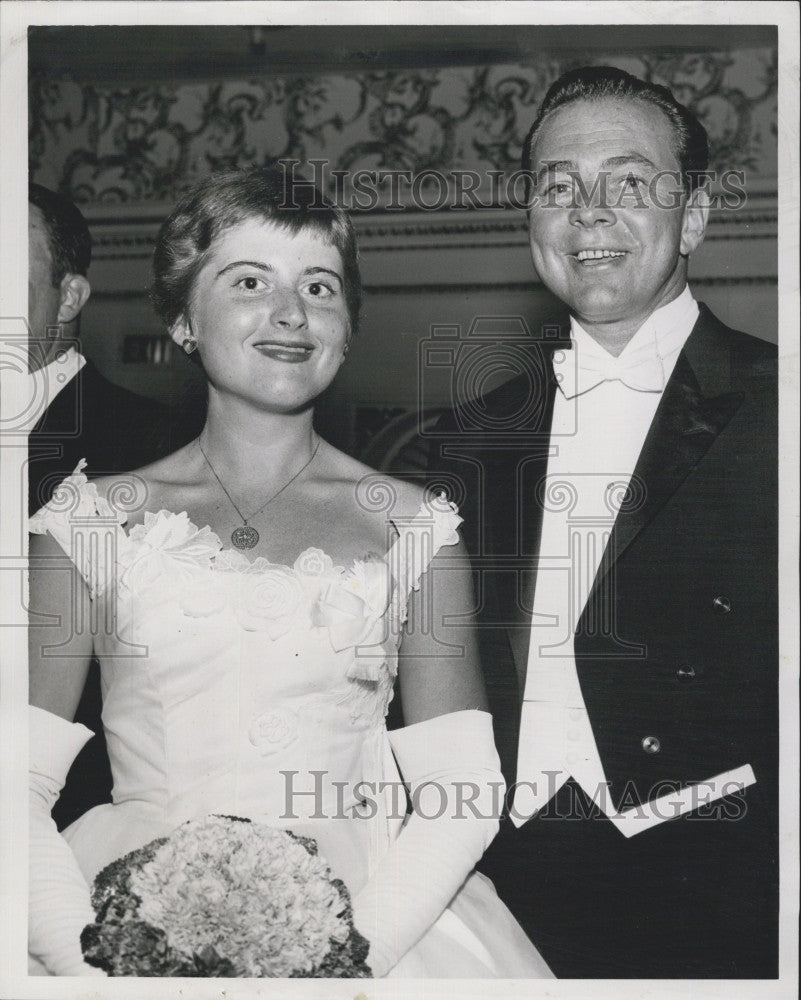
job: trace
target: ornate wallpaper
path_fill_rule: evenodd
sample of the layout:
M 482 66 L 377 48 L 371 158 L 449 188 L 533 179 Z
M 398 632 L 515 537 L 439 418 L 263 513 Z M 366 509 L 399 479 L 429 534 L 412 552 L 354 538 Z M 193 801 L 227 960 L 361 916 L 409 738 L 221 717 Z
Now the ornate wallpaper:
M 215 169 L 245 167 L 276 158 L 327 162 L 317 175 L 336 197 L 337 183 L 349 185 L 356 171 L 406 171 L 402 186 L 382 194 L 381 205 L 351 201 L 349 208 L 387 207 L 386 197 L 403 205 L 416 178 L 426 181 L 418 194 L 433 187 L 432 171 L 444 176 L 453 196 L 454 171 L 478 171 L 483 192 L 517 170 L 523 138 L 548 85 L 565 69 L 590 63 L 616 65 L 667 86 L 700 116 L 710 135 L 713 170 L 744 169 L 747 184 L 776 176 L 777 74 L 776 52 L 767 48 L 709 52 L 654 53 L 623 57 L 609 53 L 543 59 L 532 64 L 477 66 L 296 76 L 265 76 L 259 79 L 130 85 L 86 84 L 34 76 L 30 86 L 30 163 L 33 179 L 69 194 L 80 204 L 174 202 L 186 187 Z

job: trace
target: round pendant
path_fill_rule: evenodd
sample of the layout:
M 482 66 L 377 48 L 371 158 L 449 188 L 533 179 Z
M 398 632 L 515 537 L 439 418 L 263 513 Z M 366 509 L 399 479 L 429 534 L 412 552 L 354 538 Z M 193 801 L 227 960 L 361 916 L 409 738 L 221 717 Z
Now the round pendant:
M 259 542 L 259 534 L 256 529 L 246 525 L 237 528 L 232 532 L 231 537 L 232 543 L 236 548 L 241 550 L 253 548 Z

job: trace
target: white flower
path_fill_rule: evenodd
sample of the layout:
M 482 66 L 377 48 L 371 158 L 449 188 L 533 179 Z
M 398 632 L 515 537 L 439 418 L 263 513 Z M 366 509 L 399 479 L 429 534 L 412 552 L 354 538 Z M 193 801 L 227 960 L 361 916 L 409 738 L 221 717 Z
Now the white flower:
M 144 514 L 144 522 L 133 527 L 129 533 L 130 540 L 140 543 L 153 551 L 168 553 L 174 558 L 184 562 L 189 562 L 207 567 L 221 548 L 221 542 L 208 526 L 200 529 L 191 522 L 186 511 L 177 514 L 164 510 L 156 514 L 148 512 Z
M 387 564 L 382 559 L 367 559 L 356 561 L 343 582 L 343 586 L 358 596 L 362 599 L 372 615 L 379 616 L 383 614 L 387 607 L 390 595 L 390 576 Z
M 284 977 L 314 972 L 331 952 L 333 942 L 346 942 L 351 926 L 345 913 L 348 896 L 341 882 L 334 881 L 326 861 L 317 852 L 315 842 L 295 837 L 287 831 L 225 817 L 211 816 L 183 823 L 165 842 L 154 842 L 151 857 L 130 869 L 129 894 L 137 899 L 137 907 L 131 918 L 165 930 L 169 947 L 189 960 L 209 947 L 232 962 L 237 977 Z
M 364 643 L 373 634 L 376 624 L 376 618 L 362 597 L 355 593 L 342 582 L 336 580 L 327 587 L 313 607 L 312 622 L 315 626 L 327 628 L 332 648 L 337 652 Z
M 244 553 L 232 548 L 224 549 L 217 553 L 214 564 L 215 572 L 249 572 L 252 566 L 251 562 Z M 265 564 L 270 565 L 264 560 Z
M 303 589 L 295 574 L 287 567 L 274 566 L 260 574 L 247 574 L 240 579 L 239 598 L 235 611 L 238 620 L 242 627 L 250 631 L 265 631 L 274 641 L 289 631 L 298 612 L 304 595 Z
M 300 554 L 294 564 L 295 571 L 307 577 L 329 579 L 339 576 L 341 571 L 335 568 L 331 557 L 318 548 L 310 548 Z
M 269 710 L 254 718 L 249 730 L 249 742 L 265 756 L 279 751 L 286 748 L 297 739 L 298 721 L 297 714 L 288 708 L 276 708 Z
M 121 582 L 130 589 L 138 592 L 151 585 L 164 575 L 178 575 L 185 580 L 197 570 L 209 569 L 221 546 L 221 542 L 208 526 L 200 529 L 190 521 L 186 512 L 176 514 L 163 510 L 155 514 L 150 512 L 145 513 L 143 523 L 133 527 L 129 533 L 130 542 L 125 557 L 126 568 Z
M 314 603 L 330 582 L 341 579 L 344 569 L 334 565 L 332 558 L 320 549 L 310 548 L 301 553 L 295 561 L 293 568 L 308 596 L 309 603 Z

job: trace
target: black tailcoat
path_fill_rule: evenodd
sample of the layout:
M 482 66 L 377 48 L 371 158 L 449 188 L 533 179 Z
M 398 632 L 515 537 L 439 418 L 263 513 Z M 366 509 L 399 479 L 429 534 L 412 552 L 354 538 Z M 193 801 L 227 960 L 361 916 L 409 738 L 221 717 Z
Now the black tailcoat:
M 768 977 L 777 975 L 778 855 L 777 367 L 775 346 L 726 327 L 703 306 L 672 373 L 645 441 L 634 476 L 575 632 L 575 655 L 580 686 L 615 807 L 624 808 L 750 763 L 758 781 L 744 792 L 626 839 L 571 780 L 539 815 L 517 830 L 507 817 L 485 861 L 485 869 L 559 977 Z M 525 682 L 542 507 L 538 487 L 546 473 L 555 384 L 549 353 L 570 338 L 567 320 L 532 347 L 531 369 L 474 405 L 443 418 L 433 451 L 432 468 L 457 483 L 477 580 L 480 635 L 488 688 L 507 782 L 514 783 L 521 693 Z M 659 752 L 645 752 L 643 739 L 657 737 Z

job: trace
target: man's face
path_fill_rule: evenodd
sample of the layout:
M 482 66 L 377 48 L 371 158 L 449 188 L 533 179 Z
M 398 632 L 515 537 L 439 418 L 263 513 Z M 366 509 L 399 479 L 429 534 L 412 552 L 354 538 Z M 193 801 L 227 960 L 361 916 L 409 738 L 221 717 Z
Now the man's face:
M 605 342 L 625 344 L 653 311 L 679 295 L 686 282 L 686 256 L 702 241 L 706 211 L 689 203 L 679 184 L 679 165 L 670 122 L 659 108 L 636 99 L 606 98 L 576 101 L 554 112 L 543 124 L 533 147 L 532 168 L 537 178 L 529 221 L 530 244 L 535 267 L 543 283 L 567 304 L 582 326 Z M 583 198 L 577 177 L 588 194 L 600 181 L 603 185 L 588 199 Z
M 29 205 L 29 245 L 28 323 L 30 331 L 29 369 L 34 372 L 54 359 L 59 345 L 59 339 L 56 333 L 61 305 L 61 289 L 52 285 L 52 257 L 48 241 L 47 230 L 41 210 L 33 205 Z

